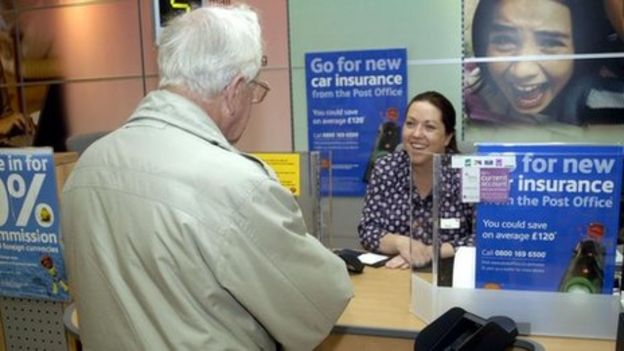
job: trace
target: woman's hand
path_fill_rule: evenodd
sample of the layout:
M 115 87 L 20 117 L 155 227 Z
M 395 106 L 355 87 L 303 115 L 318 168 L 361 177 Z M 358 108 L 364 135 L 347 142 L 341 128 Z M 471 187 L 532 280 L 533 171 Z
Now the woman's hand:
M 394 234 L 387 234 L 380 240 L 380 251 L 389 254 L 394 254 L 398 253 L 398 255 L 387 262 L 386 267 L 391 268 L 402 268 L 405 266 L 409 267 L 410 262 L 417 267 L 421 267 L 426 265 L 431 262 L 433 253 L 432 246 L 426 245 L 421 240 L 411 240 L 409 236 Z
M 464 66 L 463 75 L 464 92 L 471 94 L 475 92 L 481 87 L 482 81 L 480 69 L 477 65 L 473 63 L 469 63 Z
M 412 240 L 411 252 L 411 256 L 412 264 L 416 267 L 422 267 L 432 262 L 433 253 L 432 246 L 426 245 L 422 241 L 418 240 Z
M 433 253 L 432 246 L 426 245 L 422 241 L 418 240 L 413 240 L 407 236 L 403 236 L 403 239 L 397 242 L 398 246 L 397 248 L 401 257 L 406 261 L 412 263 L 416 267 L 422 267 L 426 265 L 431 262 Z
M 401 255 L 397 255 L 391 259 L 386 262 L 385 266 L 386 268 L 395 269 L 406 269 L 410 268 L 410 264 L 409 261 L 404 259 Z
M 410 238 L 407 236 L 397 234 L 389 233 L 381 237 L 379 251 L 386 254 L 397 255 L 385 263 L 385 267 L 392 269 L 407 269 L 411 267 L 410 246 Z

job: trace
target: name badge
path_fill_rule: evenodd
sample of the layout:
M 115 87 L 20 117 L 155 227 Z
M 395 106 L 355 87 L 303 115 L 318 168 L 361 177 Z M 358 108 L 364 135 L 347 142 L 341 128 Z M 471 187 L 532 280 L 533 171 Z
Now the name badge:
M 440 228 L 443 229 L 459 229 L 460 227 L 460 219 L 458 218 L 444 218 L 440 219 Z

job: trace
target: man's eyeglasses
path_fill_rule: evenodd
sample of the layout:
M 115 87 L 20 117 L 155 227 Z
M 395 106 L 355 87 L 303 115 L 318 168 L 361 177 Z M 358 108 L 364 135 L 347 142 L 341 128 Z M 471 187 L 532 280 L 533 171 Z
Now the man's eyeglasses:
M 254 79 L 249 82 L 249 83 L 252 87 L 252 103 L 256 104 L 262 102 L 270 90 L 270 87 L 268 83 L 260 80 Z

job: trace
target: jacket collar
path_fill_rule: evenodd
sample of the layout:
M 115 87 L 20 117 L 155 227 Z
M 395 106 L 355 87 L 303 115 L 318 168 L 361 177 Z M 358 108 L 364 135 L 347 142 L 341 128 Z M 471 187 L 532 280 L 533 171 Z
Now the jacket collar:
M 229 151 L 238 152 L 228 141 L 209 115 L 196 104 L 183 96 L 169 91 L 160 89 L 149 93 L 141 102 L 139 106 L 125 124 L 130 125 L 135 122 L 142 120 L 149 119 L 162 122 L 185 131 Z
M 149 93 L 141 102 L 139 106 L 130 117 L 124 126 L 129 126 L 135 123 L 140 123 L 141 121 L 150 120 L 166 124 L 185 131 L 221 148 L 238 154 L 256 163 L 273 179 L 278 179 L 272 168 L 267 166 L 263 161 L 251 155 L 241 152 L 231 145 L 209 115 L 196 104 L 183 96 L 169 91 L 160 89 Z

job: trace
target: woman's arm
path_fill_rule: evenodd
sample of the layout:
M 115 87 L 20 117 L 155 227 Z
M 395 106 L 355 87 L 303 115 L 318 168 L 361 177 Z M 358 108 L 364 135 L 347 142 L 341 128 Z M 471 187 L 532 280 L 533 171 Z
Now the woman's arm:
M 383 168 L 380 162 L 376 162 L 371 174 L 369 182 L 367 186 L 365 200 L 361 218 L 358 227 L 358 232 L 361 244 L 366 250 L 373 251 L 377 251 L 387 253 L 380 248 L 380 240 L 387 235 L 384 229 L 384 223 L 386 215 L 385 210 L 388 206 L 386 197 L 381 189 L 389 186 L 389 181 L 383 179 Z
M 385 265 L 390 268 L 408 268 L 411 262 L 415 267 L 421 267 L 430 263 L 433 257 L 433 246 L 424 244 L 421 240 L 410 240 L 409 236 L 388 233 L 381 238 L 380 242 L 379 251 L 391 255 L 398 255 Z M 448 243 L 443 243 L 440 250 L 440 254 L 443 259 L 454 255 L 455 251 L 454 247 Z

